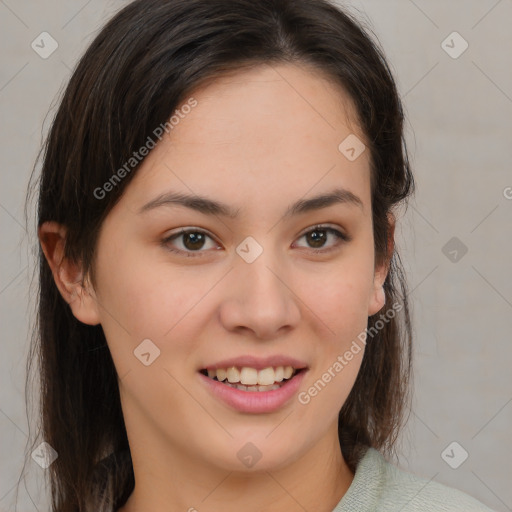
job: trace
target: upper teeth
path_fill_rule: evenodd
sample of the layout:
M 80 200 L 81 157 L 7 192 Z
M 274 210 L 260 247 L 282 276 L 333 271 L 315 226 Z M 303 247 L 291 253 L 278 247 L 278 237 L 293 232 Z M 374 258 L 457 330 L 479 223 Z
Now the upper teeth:
M 244 385 L 270 385 L 276 382 L 280 382 L 284 379 L 289 379 L 292 375 L 295 369 L 291 366 L 280 366 L 275 368 L 270 367 L 260 370 L 248 367 L 243 367 L 240 369 L 236 367 L 232 367 L 224 369 L 208 370 L 208 376 L 212 378 L 216 377 L 220 381 L 227 379 L 229 383 L 237 383 L 239 382 Z

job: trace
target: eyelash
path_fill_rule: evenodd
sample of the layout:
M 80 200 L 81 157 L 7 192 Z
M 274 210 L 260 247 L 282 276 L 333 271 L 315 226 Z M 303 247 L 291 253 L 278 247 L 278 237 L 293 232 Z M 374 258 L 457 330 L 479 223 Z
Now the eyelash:
M 340 242 L 334 246 L 328 249 L 308 249 L 315 254 L 325 254 L 337 249 L 342 244 L 351 241 L 351 237 L 336 229 L 327 226 L 317 225 L 300 235 L 299 239 L 315 231 L 325 231 L 336 236 Z M 212 239 L 213 239 L 208 233 L 200 229 L 182 229 L 181 231 L 170 236 L 162 240 L 162 245 L 171 252 L 179 254 L 183 254 L 187 257 L 202 257 L 201 253 L 208 252 L 206 251 L 184 251 L 170 247 L 170 242 L 177 238 L 186 234 L 195 233 L 201 233 Z

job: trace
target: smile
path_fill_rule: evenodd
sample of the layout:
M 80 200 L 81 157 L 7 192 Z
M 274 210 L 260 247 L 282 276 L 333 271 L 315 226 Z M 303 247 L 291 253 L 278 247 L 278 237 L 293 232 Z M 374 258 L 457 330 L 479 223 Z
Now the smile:
M 295 369 L 291 366 L 285 367 L 269 367 L 259 370 L 249 367 L 233 367 L 214 369 L 204 369 L 199 371 L 198 375 L 212 396 L 219 400 L 229 407 L 244 413 L 269 413 L 277 411 L 287 404 L 291 403 L 292 398 L 298 393 L 302 380 L 308 371 L 308 368 Z M 260 382 L 266 383 L 271 382 L 270 384 L 260 384 Z
M 244 391 L 256 392 L 261 391 L 268 391 L 278 389 L 287 381 L 293 377 L 300 370 L 289 366 L 268 367 L 261 370 L 249 367 L 245 367 L 239 368 L 234 366 L 227 368 L 211 369 L 207 370 L 205 369 L 201 370 L 202 374 L 212 379 L 237 389 Z

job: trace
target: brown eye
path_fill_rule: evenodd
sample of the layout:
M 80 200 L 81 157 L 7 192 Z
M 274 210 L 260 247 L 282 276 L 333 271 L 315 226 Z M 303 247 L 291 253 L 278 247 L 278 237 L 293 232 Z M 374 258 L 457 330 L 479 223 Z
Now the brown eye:
M 314 228 L 303 234 L 300 238 L 305 238 L 308 244 L 308 247 L 312 249 L 314 253 L 328 252 L 337 248 L 341 243 L 350 241 L 349 237 L 340 231 L 333 228 L 322 226 L 315 226 Z M 323 249 L 330 236 L 328 235 L 334 235 L 336 243 L 333 246 Z
M 198 232 L 189 232 L 182 235 L 183 237 L 183 244 L 187 249 L 191 250 L 195 250 L 200 249 L 203 247 L 205 240 L 205 234 Z
M 318 248 L 322 247 L 325 243 L 328 237 L 327 230 L 320 230 L 316 229 L 309 232 L 305 235 L 307 240 L 311 244 L 313 248 Z
M 182 230 L 178 233 L 172 235 L 162 240 L 162 243 L 169 251 L 183 254 L 188 257 L 202 256 L 203 250 L 202 250 L 205 246 L 208 239 L 213 240 L 208 234 L 203 231 L 195 229 L 188 230 Z M 180 241 L 181 248 L 174 248 L 175 241 Z M 199 254 L 190 254 L 195 252 Z

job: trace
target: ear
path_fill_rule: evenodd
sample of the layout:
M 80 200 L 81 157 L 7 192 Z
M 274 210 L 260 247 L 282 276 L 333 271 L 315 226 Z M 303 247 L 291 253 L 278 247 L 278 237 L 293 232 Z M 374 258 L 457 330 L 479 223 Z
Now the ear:
M 90 292 L 84 283 L 81 265 L 63 257 L 66 239 L 66 228 L 60 224 L 52 221 L 43 223 L 38 230 L 38 235 L 43 252 L 50 267 L 57 287 L 63 298 L 69 305 L 74 316 L 83 323 L 97 326 L 100 322 L 99 311 L 92 286 Z
M 391 211 L 388 215 L 388 230 L 387 253 L 381 265 L 375 268 L 374 277 L 371 293 L 368 311 L 368 316 L 374 315 L 377 312 L 384 307 L 386 299 L 383 286 L 388 273 L 391 259 L 394 249 L 394 237 L 395 225 L 396 219 Z

